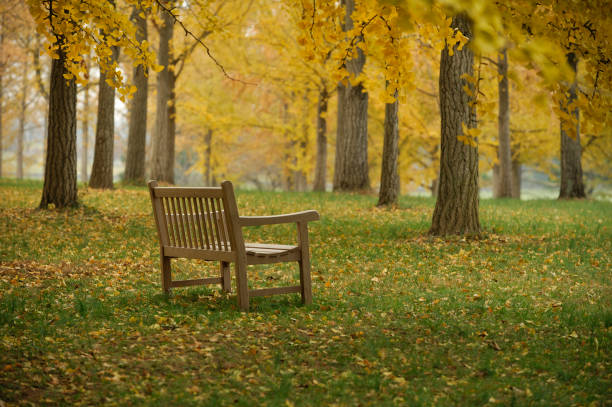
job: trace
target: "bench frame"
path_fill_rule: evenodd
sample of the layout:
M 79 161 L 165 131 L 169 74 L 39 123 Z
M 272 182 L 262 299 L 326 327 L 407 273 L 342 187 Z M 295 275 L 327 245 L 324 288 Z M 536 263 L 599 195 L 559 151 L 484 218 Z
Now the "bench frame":
M 195 188 L 173 187 L 159 187 L 156 181 L 152 180 L 148 183 L 160 245 L 160 255 L 163 292 L 168 294 L 171 288 L 208 284 L 220 284 L 223 291 L 231 292 L 230 263 L 234 263 L 239 308 L 244 311 L 249 311 L 249 297 L 300 292 L 303 304 L 312 304 L 309 246 L 307 222 L 319 220 L 319 213 L 313 210 L 273 216 L 239 216 L 232 183 L 226 180 L 218 187 Z M 300 276 L 300 285 L 252 290 L 248 290 L 247 265 L 266 264 L 294 261 L 299 264 Z M 297 246 L 254 244 L 245 244 L 241 227 L 281 224 L 282 223 L 297 223 Z M 211 261 L 220 261 L 220 277 L 185 280 L 172 280 L 171 263 L 172 258 L 190 258 Z

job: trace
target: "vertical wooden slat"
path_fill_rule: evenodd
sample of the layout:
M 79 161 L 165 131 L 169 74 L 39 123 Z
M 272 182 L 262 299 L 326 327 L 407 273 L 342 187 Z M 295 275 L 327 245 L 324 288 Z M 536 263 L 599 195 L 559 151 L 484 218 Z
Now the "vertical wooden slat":
M 227 221 L 226 214 L 225 210 L 222 212 L 221 221 L 224 228 L 226 241 L 227 243 L 228 250 L 231 251 L 232 249 L 230 236 L 229 231 L 229 227 Z
M 216 250 L 224 250 L 220 236 L 219 230 L 219 226 L 217 220 L 217 210 L 215 206 L 215 202 L 214 198 L 209 200 L 211 201 L 212 215 L 213 223 L 215 231 L 217 241 L 218 245 L 218 249 Z
M 183 227 L 186 233 L 187 238 L 186 243 L 186 245 L 187 243 L 189 248 L 194 248 L 190 229 L 189 224 L 189 219 L 187 211 L 186 202 L 184 197 L 183 196 L 180 200 L 183 209 L 182 210 L 181 216 L 183 224 Z
M 220 199 L 217 198 L 216 201 L 218 210 L 217 215 L 217 221 L 219 226 L 220 236 L 223 244 L 224 250 L 228 250 L 228 246 L 227 241 L 228 241 L 224 223 L 223 214 L 223 207 Z
M 208 234 L 206 219 L 205 217 L 206 211 L 204 207 L 203 201 L 201 197 L 198 197 L 197 200 L 199 207 L 199 217 L 201 228 L 201 230 L 204 236 L 204 240 L 207 249 L 210 249 L 210 244 Z
M 193 236 L 194 248 L 200 248 L 199 237 L 198 237 L 196 221 L 196 214 L 193 208 L 192 202 L 193 198 L 188 196 L 187 201 L 187 205 L 189 209 L 189 223 L 191 227 L 192 235 Z
M 172 210 L 172 217 L 174 220 L 174 225 L 176 229 L 176 232 L 178 247 L 184 246 L 183 241 L 183 236 L 181 235 L 181 231 L 179 225 L 179 220 L 178 215 L 179 217 L 176 207 L 176 200 L 174 197 L 170 197 L 171 206 Z
M 170 211 L 169 202 L 167 197 L 163 198 L 162 199 L 162 205 L 164 208 L 164 213 L 166 217 L 166 221 L 168 232 L 170 239 L 169 238 L 171 246 L 176 246 L 176 239 L 174 234 L 174 230 L 172 218 Z
M 200 214 L 201 216 L 201 210 L 198 206 L 198 198 L 194 196 L 193 200 L 194 212 L 194 225 L 196 225 L 196 228 L 198 232 L 198 236 L 199 238 L 200 244 L 199 248 L 204 248 L 206 244 L 204 238 L 202 227 L 201 219 Z
M 208 220 L 208 225 L 209 235 L 211 242 L 211 249 L 213 250 L 217 250 L 215 239 L 215 238 L 212 215 L 210 207 L 210 199 L 205 197 L 206 212 Z

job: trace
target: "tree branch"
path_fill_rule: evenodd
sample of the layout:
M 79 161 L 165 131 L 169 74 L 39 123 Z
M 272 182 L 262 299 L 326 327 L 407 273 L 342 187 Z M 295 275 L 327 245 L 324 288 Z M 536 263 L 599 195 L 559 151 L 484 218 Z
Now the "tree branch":
M 222 64 L 213 56 L 211 51 L 209 47 L 199 38 L 191 32 L 177 16 L 173 13 L 171 9 L 165 6 L 162 2 L 162 0 L 156 0 L 157 5 L 166 12 L 173 18 L 176 23 L 178 23 L 183 30 L 185 34 L 191 37 L 199 44 L 205 49 L 208 56 L 217 66 L 221 70 L 225 77 L 231 80 L 243 83 L 253 85 L 257 85 L 254 83 L 250 83 L 237 78 L 235 78 L 228 74 L 228 73 Z

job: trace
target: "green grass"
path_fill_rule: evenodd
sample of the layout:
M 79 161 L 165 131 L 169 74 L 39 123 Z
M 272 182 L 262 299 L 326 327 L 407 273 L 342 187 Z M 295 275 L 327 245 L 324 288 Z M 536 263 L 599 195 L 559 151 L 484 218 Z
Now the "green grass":
M 397 209 L 375 209 L 376 196 L 237 191 L 241 214 L 270 214 L 314 208 L 321 212 L 321 221 L 310 224 L 314 305 L 303 307 L 297 295 L 254 298 L 250 314 L 239 313 L 234 295 L 225 295 L 215 286 L 175 290 L 169 298 L 161 295 L 157 238 L 146 189 L 133 188 L 102 192 L 80 189 L 81 208 L 64 211 L 37 211 L 42 186 L 40 182 L 0 180 L 0 399 L 8 404 L 216 405 L 416 405 L 577 405 L 612 406 L 612 283 L 612 203 L 600 202 L 482 200 L 480 215 L 486 234 L 482 239 L 432 238 L 427 235 L 434 203 L 432 199 L 403 197 Z M 249 268 L 250 283 L 258 287 L 279 285 L 297 277 L 296 266 Z M 249 228 L 247 240 L 288 242 L 295 238 L 295 226 Z M 175 263 L 180 277 L 215 276 L 218 265 L 182 260 Z

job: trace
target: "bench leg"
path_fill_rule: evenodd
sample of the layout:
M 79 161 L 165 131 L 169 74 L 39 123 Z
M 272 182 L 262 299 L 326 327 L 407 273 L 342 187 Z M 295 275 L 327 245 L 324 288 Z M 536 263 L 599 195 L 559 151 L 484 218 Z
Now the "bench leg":
M 163 291 L 166 295 L 170 293 L 171 273 L 171 259 L 162 255 L 161 258 L 162 283 Z
M 231 280 L 230 267 L 230 263 L 228 262 L 221 261 L 220 264 L 220 272 L 222 280 L 222 290 L 227 293 L 231 292 Z
M 306 305 L 312 304 L 312 292 L 311 283 L 310 262 L 308 256 L 305 258 L 298 262 L 300 270 L 300 279 L 301 291 L 302 303 Z
M 312 303 L 311 273 L 310 267 L 309 246 L 307 224 L 306 222 L 298 222 L 297 226 L 298 232 L 298 239 L 300 247 L 301 260 L 299 261 L 301 294 L 302 298 L 302 303 L 307 305 Z
M 246 259 L 239 259 L 235 262 L 236 282 L 237 291 L 238 299 L 238 304 L 241 311 L 249 311 L 249 297 L 247 280 L 246 267 L 247 269 Z

